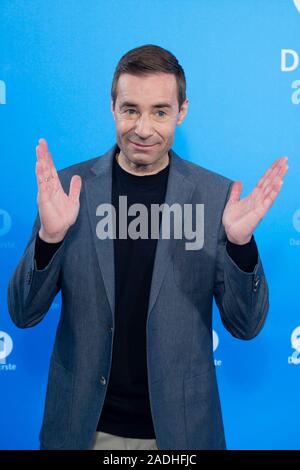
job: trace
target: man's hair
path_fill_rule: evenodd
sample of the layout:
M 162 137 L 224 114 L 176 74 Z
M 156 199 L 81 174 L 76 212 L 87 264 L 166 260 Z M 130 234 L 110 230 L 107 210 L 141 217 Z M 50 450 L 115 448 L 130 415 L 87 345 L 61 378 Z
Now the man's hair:
M 138 76 L 148 75 L 161 72 L 175 75 L 177 86 L 177 93 L 179 106 L 179 110 L 186 98 L 186 81 L 184 71 L 175 56 L 167 50 L 159 46 L 148 44 L 132 49 L 122 56 L 116 67 L 113 78 L 111 90 L 111 96 L 114 107 L 117 96 L 117 88 L 118 80 L 121 74 L 126 73 Z

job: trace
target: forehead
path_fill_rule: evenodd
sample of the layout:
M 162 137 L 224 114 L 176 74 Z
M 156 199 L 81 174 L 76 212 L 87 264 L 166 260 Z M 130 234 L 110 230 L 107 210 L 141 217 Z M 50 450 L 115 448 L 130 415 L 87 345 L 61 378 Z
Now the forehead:
M 172 74 L 162 73 L 137 76 L 126 73 L 120 75 L 117 87 L 117 100 L 120 102 L 127 100 L 137 102 L 137 104 L 152 105 L 158 102 L 168 102 L 176 105 L 177 101 L 177 84 L 175 76 Z

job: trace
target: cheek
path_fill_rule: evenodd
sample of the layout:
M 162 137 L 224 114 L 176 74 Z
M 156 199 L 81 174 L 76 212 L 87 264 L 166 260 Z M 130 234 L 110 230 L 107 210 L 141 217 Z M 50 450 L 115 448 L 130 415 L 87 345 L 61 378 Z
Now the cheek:
M 116 128 L 116 130 L 117 134 L 122 135 L 126 134 L 131 129 L 131 125 L 127 122 L 123 121 L 125 122 L 121 122 L 117 123 Z
M 169 126 L 161 129 L 159 133 L 165 142 L 168 142 L 173 139 L 175 129 L 173 126 Z

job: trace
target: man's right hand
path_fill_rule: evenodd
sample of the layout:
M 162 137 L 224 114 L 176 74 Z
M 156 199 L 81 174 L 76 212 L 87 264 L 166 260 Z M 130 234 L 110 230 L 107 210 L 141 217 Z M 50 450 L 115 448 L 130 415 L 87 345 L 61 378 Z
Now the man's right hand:
M 78 216 L 80 204 L 79 199 L 82 182 L 80 176 L 74 175 L 71 180 L 70 185 L 69 196 L 64 192 L 45 139 L 39 139 L 39 144 L 36 148 L 37 161 L 36 164 L 36 173 L 38 188 L 37 202 L 41 224 L 39 235 L 42 240 L 49 243 L 57 243 L 63 240 L 70 226 L 74 224 Z

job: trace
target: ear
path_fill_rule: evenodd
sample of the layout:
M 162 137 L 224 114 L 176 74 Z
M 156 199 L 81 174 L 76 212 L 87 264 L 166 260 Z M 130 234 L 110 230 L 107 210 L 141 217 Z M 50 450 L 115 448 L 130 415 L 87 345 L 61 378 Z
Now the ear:
M 114 121 L 115 119 L 115 111 L 113 103 L 113 101 L 111 98 L 111 111 L 113 115 Z
M 183 103 L 180 110 L 177 120 L 177 125 L 180 125 L 183 121 L 184 120 L 187 113 L 188 107 L 188 99 L 186 99 Z

